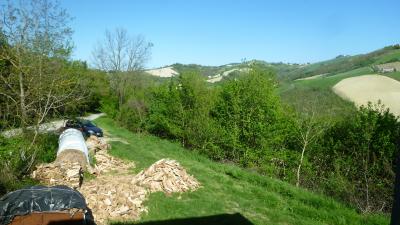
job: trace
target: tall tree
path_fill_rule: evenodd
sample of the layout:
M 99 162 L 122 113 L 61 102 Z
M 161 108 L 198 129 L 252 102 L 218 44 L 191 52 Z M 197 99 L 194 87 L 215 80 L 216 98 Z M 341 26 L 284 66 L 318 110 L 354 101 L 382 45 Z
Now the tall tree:
M 0 95 L 5 96 L 10 106 L 14 107 L 14 112 L 23 128 L 29 125 L 34 125 L 36 134 L 39 126 L 51 113 L 84 97 L 79 89 L 78 76 L 68 68 L 68 61 L 72 48 L 71 39 L 72 31 L 68 24 L 72 18 L 56 2 L 45 0 L 20 0 L 18 1 L 7 1 L 2 7 L 0 14 L 0 27 L 4 40 L 0 47 L 0 62 L 9 66 L 7 70 L 0 70 Z M 32 139 L 32 145 L 35 141 L 36 135 Z
M 126 30 L 122 28 L 117 28 L 113 31 L 106 30 L 104 39 L 95 46 L 92 53 L 92 60 L 95 66 L 99 69 L 112 73 L 110 80 L 110 84 L 112 89 L 116 94 L 118 98 L 118 107 L 120 111 L 126 100 L 128 86 L 130 75 L 125 72 L 135 73 L 142 70 L 146 62 L 150 59 L 151 51 L 153 44 L 149 42 L 141 35 L 134 36 L 130 36 Z
M 151 53 L 151 49 L 153 44 L 147 41 L 142 35 L 132 36 L 129 35 L 126 29 L 121 28 L 117 28 L 113 31 L 106 30 L 104 39 L 97 44 L 94 48 L 92 54 L 93 62 L 96 67 L 103 70 L 112 72 L 133 71 L 137 71 L 143 69 L 145 63 L 149 60 Z

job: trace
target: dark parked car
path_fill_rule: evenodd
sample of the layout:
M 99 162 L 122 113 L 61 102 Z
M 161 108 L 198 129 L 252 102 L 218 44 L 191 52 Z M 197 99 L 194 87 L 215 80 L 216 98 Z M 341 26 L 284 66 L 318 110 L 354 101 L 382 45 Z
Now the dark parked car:
M 65 125 L 65 128 L 74 128 L 79 130 L 86 136 L 94 135 L 98 137 L 102 137 L 103 136 L 103 132 L 101 128 L 97 127 L 94 123 L 88 120 L 76 119 L 71 119 L 67 121 Z

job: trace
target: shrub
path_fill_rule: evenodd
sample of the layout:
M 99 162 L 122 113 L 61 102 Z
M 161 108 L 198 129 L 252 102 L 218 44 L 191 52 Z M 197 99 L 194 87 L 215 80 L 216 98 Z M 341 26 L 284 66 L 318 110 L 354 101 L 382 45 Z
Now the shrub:
M 278 149 L 284 146 L 286 140 L 285 131 L 285 127 L 282 108 L 280 104 L 280 100 L 275 91 L 276 84 L 274 74 L 272 71 L 253 68 L 247 76 L 242 76 L 237 79 L 226 81 L 223 86 L 215 106 L 212 111 L 212 117 L 221 128 L 221 141 L 220 145 L 226 153 L 225 156 L 229 159 L 239 162 L 243 165 L 253 166 L 258 164 L 265 155 L 267 150 Z
M 393 183 L 395 175 L 394 170 L 394 162 L 397 155 L 396 146 L 397 139 L 400 135 L 400 123 L 397 118 L 381 105 L 374 105 L 370 104 L 365 107 L 361 107 L 355 115 L 337 123 L 328 130 L 321 141 L 322 144 L 321 149 L 317 157 L 324 159 L 322 163 L 325 164 L 323 170 L 327 173 L 322 175 L 329 178 L 328 182 L 340 183 L 336 190 L 342 198 L 345 192 L 345 200 L 354 204 L 361 210 L 365 212 L 390 209 L 392 200 Z
M 206 86 L 204 79 L 197 72 L 184 72 L 177 79 L 173 79 L 167 84 L 162 85 L 154 90 L 150 102 L 148 125 L 147 127 L 150 132 L 159 136 L 179 140 L 186 147 L 200 149 L 209 148 L 206 146 L 212 146 L 211 141 L 214 128 L 213 124 L 209 117 L 209 113 L 213 104 L 213 90 Z
M 57 152 L 58 138 L 55 134 L 39 134 L 34 145 L 30 149 L 32 135 L 28 133 L 24 135 L 8 138 L 0 136 L 0 167 L 2 168 L 0 171 L 0 194 L 3 194 L 7 192 L 21 187 L 27 185 L 36 183 L 27 176 L 38 163 L 54 161 Z

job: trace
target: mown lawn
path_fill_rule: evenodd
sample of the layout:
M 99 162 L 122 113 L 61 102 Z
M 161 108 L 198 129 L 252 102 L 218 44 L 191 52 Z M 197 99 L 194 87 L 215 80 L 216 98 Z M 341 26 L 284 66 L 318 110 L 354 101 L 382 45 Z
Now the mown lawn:
M 245 170 L 233 165 L 214 162 L 199 154 L 185 149 L 178 144 L 149 135 L 131 133 L 127 130 L 119 127 L 109 118 L 104 117 L 96 120 L 97 124 L 113 137 L 127 140 L 129 144 L 116 141 L 112 142 L 111 154 L 118 157 L 134 161 L 136 165 L 135 173 L 141 170 L 162 158 L 169 158 L 177 160 L 195 177 L 201 182 L 202 188 L 192 192 L 167 196 L 162 193 L 151 194 L 146 204 L 149 208 L 149 213 L 144 215 L 139 223 L 147 221 L 160 221 L 181 218 L 198 217 L 230 213 L 239 213 L 253 223 L 262 225 L 269 224 L 294 224 L 298 225 L 307 224 L 364 224 L 388 224 L 388 217 L 384 215 L 361 215 L 353 209 L 331 199 L 293 186 L 287 183 L 262 176 L 250 171 Z

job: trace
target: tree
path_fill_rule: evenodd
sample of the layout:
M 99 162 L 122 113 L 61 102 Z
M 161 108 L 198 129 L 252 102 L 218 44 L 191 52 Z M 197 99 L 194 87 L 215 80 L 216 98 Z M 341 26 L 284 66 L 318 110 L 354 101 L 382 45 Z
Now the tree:
M 130 36 L 126 30 L 122 28 L 116 28 L 113 32 L 106 30 L 104 39 L 96 45 L 92 52 L 92 60 L 94 65 L 99 69 L 113 73 L 110 77 L 110 84 L 113 91 L 117 94 L 119 110 L 122 110 L 122 104 L 126 101 L 127 89 L 129 89 L 128 85 L 130 74 L 121 72 L 126 72 L 135 73 L 141 71 L 144 67 L 145 63 L 150 59 L 152 43 L 146 41 L 144 37 L 140 35 L 134 36 Z
M 145 64 L 149 60 L 151 53 L 152 43 L 146 41 L 143 35 L 130 36 L 126 30 L 122 28 L 117 28 L 112 32 L 106 29 L 104 40 L 98 43 L 93 50 L 92 55 L 94 65 L 98 68 L 107 71 L 115 72 L 128 71 L 135 71 L 142 70 Z
M 301 154 L 298 165 L 296 175 L 297 179 L 296 180 L 296 186 L 300 186 L 300 178 L 301 168 L 303 164 L 305 153 L 312 144 L 317 140 L 319 136 L 323 134 L 325 130 L 329 127 L 329 120 L 326 118 L 318 118 L 316 114 L 316 106 L 317 102 L 305 105 L 305 109 L 303 109 L 302 114 L 297 117 L 296 123 L 297 139 L 300 144 L 301 148 Z
M 64 9 L 60 8 L 58 4 L 47 0 L 36 0 L 30 1 L 22 0 L 20 1 L 9 1 L 2 7 L 0 18 L 0 27 L 3 38 L 0 48 L 0 63 L 8 65 L 6 70 L 1 70 L 0 77 L 0 95 L 4 96 L 11 109 L 19 120 L 19 124 L 25 129 L 29 125 L 34 125 L 35 134 L 32 139 L 31 146 L 21 152 L 22 159 L 35 142 L 39 126 L 50 114 L 69 104 L 74 104 L 85 96 L 79 88 L 78 75 L 72 70 L 69 62 L 67 61 L 72 49 L 71 40 L 72 31 L 68 25 L 71 19 Z M 34 158 L 34 153 L 28 165 L 28 169 Z
M 236 79 L 227 81 L 223 85 L 218 99 L 212 112 L 212 118 L 222 127 L 221 137 L 223 140 L 221 146 L 225 151 L 228 159 L 237 162 L 241 162 L 246 166 L 256 165 L 262 161 L 268 150 L 279 149 L 283 144 L 285 137 L 282 120 L 282 109 L 279 97 L 276 93 L 276 88 L 275 75 L 273 71 L 255 65 L 246 76 L 241 76 Z
M 400 126 L 399 117 L 394 116 L 385 106 L 379 103 L 375 104 L 370 104 L 360 107 L 356 113 L 349 115 L 336 123 L 328 129 L 320 140 L 320 153 L 316 157 L 321 163 L 321 170 L 326 171 L 330 186 L 336 195 L 353 204 L 362 212 L 385 211 L 389 211 L 393 200 L 393 181 L 395 180 L 396 158 L 398 151 L 395 147 L 400 136 Z M 340 186 L 335 186 L 338 180 Z

